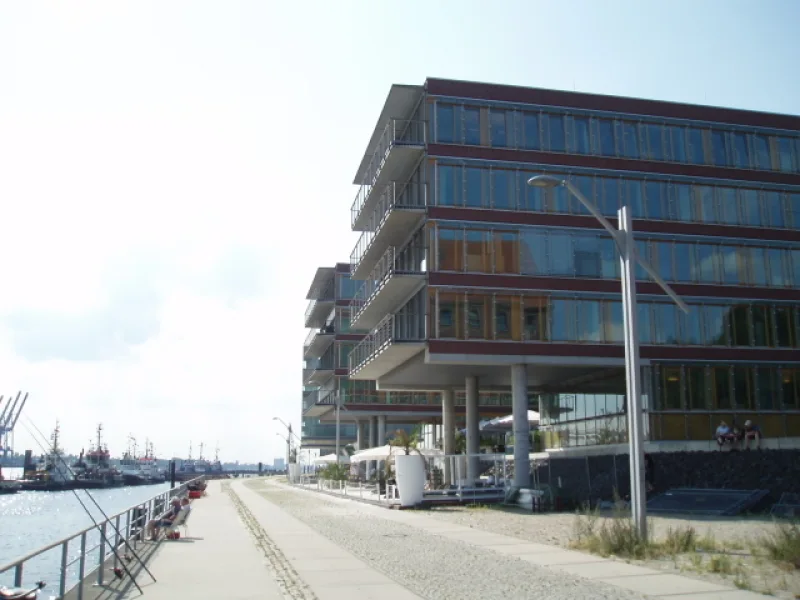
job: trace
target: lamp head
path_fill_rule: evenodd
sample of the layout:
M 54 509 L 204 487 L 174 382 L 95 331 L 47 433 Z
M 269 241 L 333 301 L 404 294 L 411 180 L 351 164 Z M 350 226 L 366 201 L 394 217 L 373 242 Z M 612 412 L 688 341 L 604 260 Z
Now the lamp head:
M 564 180 L 555 176 L 547 175 L 537 175 L 528 179 L 527 184 L 532 187 L 545 188 L 552 188 L 564 185 Z

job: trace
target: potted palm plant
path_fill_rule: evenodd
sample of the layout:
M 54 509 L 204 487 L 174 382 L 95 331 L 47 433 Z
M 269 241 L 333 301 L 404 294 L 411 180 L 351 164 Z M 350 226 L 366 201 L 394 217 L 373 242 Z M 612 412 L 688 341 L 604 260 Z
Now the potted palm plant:
M 425 460 L 418 448 L 419 440 L 417 433 L 410 434 L 404 430 L 397 430 L 389 445 L 402 450 L 394 455 L 395 471 L 395 477 L 397 484 L 401 506 L 414 506 L 420 504 L 423 499 L 425 480 Z

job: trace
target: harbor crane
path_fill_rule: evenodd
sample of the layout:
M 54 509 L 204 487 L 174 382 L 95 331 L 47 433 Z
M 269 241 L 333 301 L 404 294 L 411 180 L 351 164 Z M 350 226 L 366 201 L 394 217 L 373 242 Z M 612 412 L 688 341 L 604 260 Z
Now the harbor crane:
M 3 400 L 4 396 L 0 396 L 0 457 L 4 457 L 13 452 L 13 432 L 28 398 L 28 393 L 26 392 L 20 403 L 20 399 L 22 392 L 20 390 L 12 402 L 12 396 L 10 396 L 3 407 Z

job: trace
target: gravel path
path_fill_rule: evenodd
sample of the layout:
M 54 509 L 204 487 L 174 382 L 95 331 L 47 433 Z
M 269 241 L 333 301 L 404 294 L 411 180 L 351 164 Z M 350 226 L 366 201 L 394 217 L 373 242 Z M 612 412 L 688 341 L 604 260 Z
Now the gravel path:
M 573 600 L 577 598 L 598 599 L 642 600 L 644 596 L 597 582 L 593 582 L 542 567 L 514 557 L 504 556 L 460 541 L 448 539 L 380 517 L 366 507 L 354 502 L 340 503 L 321 495 L 296 491 L 268 483 L 255 482 L 246 484 L 269 501 L 406 588 L 424 598 L 432 600 L 491 600 L 524 599 Z

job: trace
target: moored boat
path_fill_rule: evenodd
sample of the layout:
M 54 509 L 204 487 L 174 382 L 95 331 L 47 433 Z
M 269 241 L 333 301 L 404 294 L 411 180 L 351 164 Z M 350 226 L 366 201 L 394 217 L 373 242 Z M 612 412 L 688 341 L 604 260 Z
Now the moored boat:
M 94 446 L 86 453 L 82 450 L 78 461 L 73 465 L 72 469 L 75 474 L 75 486 L 85 489 L 93 489 L 122 486 L 124 482 L 122 474 L 110 464 L 110 453 L 107 446 L 103 444 L 102 437 L 103 425 L 99 424 L 97 430 L 97 437 Z
M 59 445 L 60 428 L 58 421 L 51 437 L 51 446 L 47 454 L 43 456 L 38 463 L 26 463 L 24 467 L 23 478 L 16 481 L 21 491 L 57 491 L 73 489 L 76 487 L 76 481 L 72 473 L 65 463 L 62 450 Z

